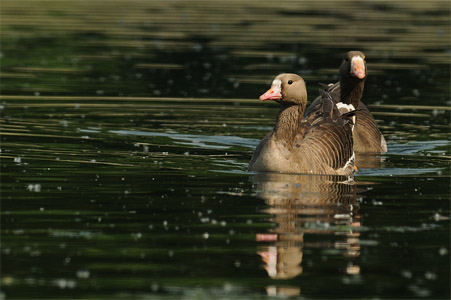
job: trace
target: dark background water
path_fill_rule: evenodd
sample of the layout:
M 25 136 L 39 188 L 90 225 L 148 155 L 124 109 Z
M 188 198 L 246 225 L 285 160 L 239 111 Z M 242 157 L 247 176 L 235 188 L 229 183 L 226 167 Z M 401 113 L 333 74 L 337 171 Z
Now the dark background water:
M 1 265 L 1 298 L 97 298 L 256 299 L 280 296 L 307 298 L 450 298 L 450 261 L 450 5 L 449 1 L 114 1 L 6 1 L 1 1 Z M 267 89 L 273 77 L 281 72 L 296 72 L 306 79 L 310 99 L 316 97 L 320 82 L 336 82 L 337 70 L 344 52 L 353 49 L 365 51 L 369 71 L 364 97 L 386 137 L 390 151 L 383 155 L 361 155 L 355 180 L 317 176 L 246 173 L 247 164 L 256 144 L 273 126 L 278 106 L 258 103 L 258 96 Z

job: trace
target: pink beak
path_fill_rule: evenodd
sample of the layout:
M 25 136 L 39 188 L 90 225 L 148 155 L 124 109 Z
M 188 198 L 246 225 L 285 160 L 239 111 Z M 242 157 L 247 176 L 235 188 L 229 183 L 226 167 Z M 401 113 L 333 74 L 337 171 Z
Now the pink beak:
M 282 97 L 282 95 L 280 91 L 280 88 L 276 86 L 272 86 L 270 89 L 259 97 L 260 101 L 273 100 L 280 100 Z
M 352 59 L 351 64 L 351 74 L 360 79 L 362 79 L 366 77 L 366 72 L 364 63 L 362 59 Z

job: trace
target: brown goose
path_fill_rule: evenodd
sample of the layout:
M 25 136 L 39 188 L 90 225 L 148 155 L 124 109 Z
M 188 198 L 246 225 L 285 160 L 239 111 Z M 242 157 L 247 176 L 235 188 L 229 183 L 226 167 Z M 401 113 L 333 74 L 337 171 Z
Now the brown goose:
M 375 120 L 365 105 L 360 100 L 362 96 L 367 75 L 367 68 L 364 54 L 359 51 L 349 51 L 344 57 L 339 70 L 339 83 L 331 84 L 326 88 L 328 92 L 335 94 L 333 98 L 340 102 L 347 104 L 352 104 L 356 110 L 356 121 L 353 133 L 354 143 L 354 152 L 387 152 L 387 145 L 384 137 L 378 128 Z M 320 101 L 320 96 L 310 105 L 315 107 L 315 101 Z M 310 114 L 310 107 L 308 107 L 306 114 Z
M 308 116 L 303 117 L 307 101 L 307 93 L 304 80 L 296 74 L 280 74 L 274 80 L 270 89 L 260 97 L 260 101 L 273 100 L 282 105 L 273 131 L 266 136 L 255 149 L 248 170 L 253 171 L 262 171 L 292 173 L 306 173 L 340 175 L 351 175 L 354 170 L 354 157 L 352 137 L 352 129 L 353 125 L 347 114 L 341 115 L 327 91 L 321 91 L 322 95 Z

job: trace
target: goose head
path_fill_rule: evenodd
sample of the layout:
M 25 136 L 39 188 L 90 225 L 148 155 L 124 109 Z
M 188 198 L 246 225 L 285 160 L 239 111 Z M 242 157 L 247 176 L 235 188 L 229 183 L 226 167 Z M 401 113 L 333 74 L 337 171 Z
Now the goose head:
M 365 56 L 361 51 L 349 51 L 344 57 L 342 63 L 340 67 L 340 79 L 349 79 L 355 81 L 361 81 L 365 79 L 367 75 L 367 67 L 366 63 Z
M 284 73 L 275 77 L 269 90 L 260 96 L 260 101 L 272 100 L 277 102 L 283 106 L 301 105 L 301 106 L 305 107 L 307 100 L 307 92 L 305 83 L 302 77 L 298 75 L 290 73 Z

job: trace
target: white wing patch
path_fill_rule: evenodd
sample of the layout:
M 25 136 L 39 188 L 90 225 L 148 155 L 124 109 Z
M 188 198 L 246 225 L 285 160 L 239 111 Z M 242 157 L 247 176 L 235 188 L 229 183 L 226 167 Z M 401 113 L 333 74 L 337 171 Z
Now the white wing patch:
M 353 150 L 353 153 L 349 160 L 346 163 L 340 170 L 345 170 L 350 166 L 348 165 L 354 164 L 355 158 L 355 153 Z
M 340 102 L 339 101 L 336 105 L 336 106 L 342 115 L 343 114 L 355 110 L 354 106 L 351 104 L 347 104 Z M 353 132 L 354 128 L 354 127 L 356 120 L 355 114 L 352 118 L 353 123 L 352 130 Z

